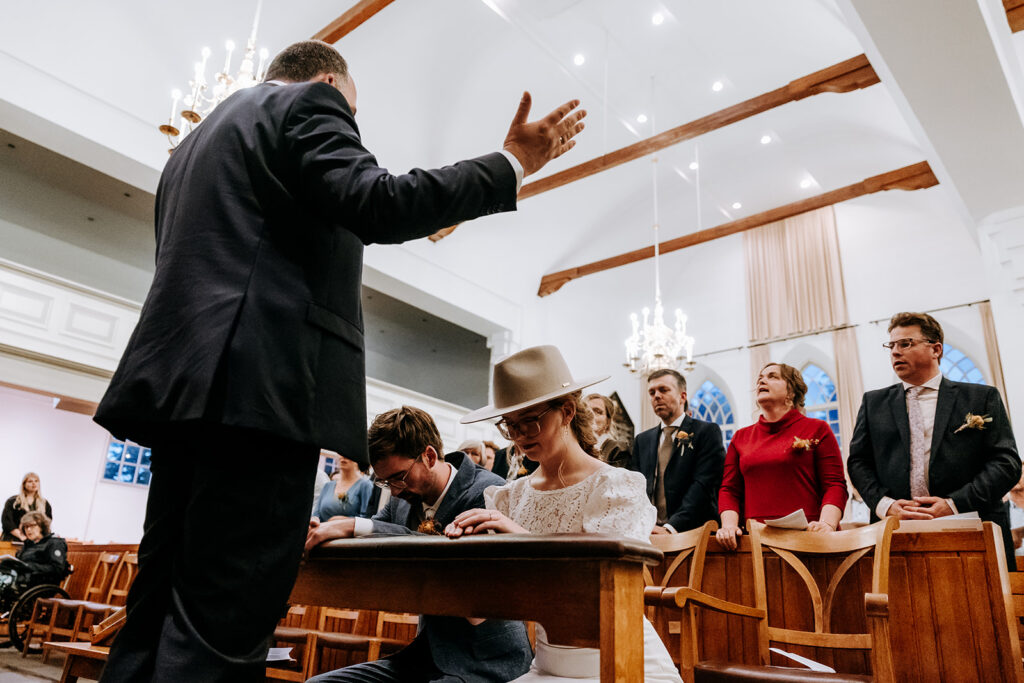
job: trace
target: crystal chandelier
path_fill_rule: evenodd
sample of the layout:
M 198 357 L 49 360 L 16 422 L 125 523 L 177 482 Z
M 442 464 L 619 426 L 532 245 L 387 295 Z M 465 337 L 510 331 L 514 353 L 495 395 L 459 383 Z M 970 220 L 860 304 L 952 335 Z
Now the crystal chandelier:
M 676 369 L 685 356 L 685 371 L 691 371 L 695 364 L 691 358 L 695 339 L 686 333 L 687 317 L 680 308 L 675 309 L 675 327 L 669 327 L 664 320 L 664 310 L 661 299 L 659 255 L 660 251 L 657 184 L 657 157 L 652 157 L 654 220 L 653 227 L 654 237 L 655 295 L 654 299 L 653 320 L 650 319 L 651 309 L 647 307 L 642 308 L 643 322 L 642 327 L 636 313 L 631 313 L 632 334 L 625 340 L 626 360 L 624 364 L 631 372 L 646 375 L 658 369 Z M 699 187 L 698 183 L 698 213 L 699 217 Z
M 183 98 L 182 90 L 174 89 L 171 94 L 172 104 L 168 121 L 159 126 L 159 130 L 166 135 L 171 146 L 169 153 L 205 118 L 214 110 L 217 105 L 236 91 L 253 86 L 262 81 L 265 75 L 268 52 L 266 48 L 259 49 L 259 68 L 254 68 L 256 52 L 255 43 L 263 0 L 258 0 L 255 18 L 237 74 L 232 76 L 230 72 L 232 55 L 236 44 L 229 39 L 225 46 L 227 53 L 222 70 L 214 74 L 215 84 L 211 88 L 205 75 L 208 60 L 212 53 L 209 47 L 202 47 L 200 62 L 195 63 L 193 76 L 189 83 L 189 89 Z M 179 101 L 182 108 L 179 112 Z

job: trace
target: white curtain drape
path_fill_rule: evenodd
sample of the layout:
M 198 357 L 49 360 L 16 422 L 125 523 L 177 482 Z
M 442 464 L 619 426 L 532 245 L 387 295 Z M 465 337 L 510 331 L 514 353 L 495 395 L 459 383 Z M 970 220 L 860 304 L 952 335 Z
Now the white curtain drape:
M 757 342 L 823 330 L 848 323 L 847 313 L 834 211 L 830 206 L 758 228 L 744 233 L 748 303 L 748 318 L 750 341 Z
M 978 309 L 982 327 L 986 352 L 988 357 L 991 383 L 1000 392 L 1004 405 L 1009 413 L 999 347 L 990 302 L 986 301 L 978 305 Z
M 833 345 L 837 376 L 835 380 L 838 397 L 840 425 L 841 447 L 844 463 L 848 455 L 848 450 L 864 391 L 855 329 L 849 327 L 832 331 Z

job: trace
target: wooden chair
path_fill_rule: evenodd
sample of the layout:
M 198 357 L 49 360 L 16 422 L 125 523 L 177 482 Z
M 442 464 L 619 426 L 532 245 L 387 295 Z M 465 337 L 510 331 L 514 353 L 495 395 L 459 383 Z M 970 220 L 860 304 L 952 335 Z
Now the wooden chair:
M 1010 587 L 1012 596 L 1014 620 L 1014 630 L 1024 649 L 1024 572 L 1017 571 L 1008 573 Z
M 375 638 L 371 642 L 367 661 L 374 661 L 382 656 L 396 652 L 412 641 L 415 635 L 419 619 L 418 615 L 406 613 L 396 613 L 381 611 L 377 615 Z M 387 628 L 392 624 L 393 628 Z
M 755 607 L 744 606 L 713 598 L 693 589 L 666 589 L 663 596 L 674 590 L 675 603 L 681 607 L 692 604 L 723 613 L 756 619 L 758 623 L 758 643 L 760 666 L 703 662 L 695 664 L 693 680 L 697 682 L 759 680 L 790 681 L 828 680 L 835 681 L 870 680 L 886 683 L 895 680 L 888 630 L 889 551 L 893 532 L 899 523 L 893 517 L 881 522 L 855 530 L 821 534 L 772 528 L 756 522 L 750 523 L 755 600 Z M 772 641 L 798 647 L 823 648 L 840 651 L 868 650 L 873 678 L 844 674 L 830 674 L 771 666 L 769 646 Z M 863 596 L 868 633 L 833 633 L 830 627 L 834 607 L 838 604 L 837 595 L 844 577 L 873 549 L 871 592 Z M 792 584 L 794 592 L 803 586 L 811 602 L 811 630 L 788 629 L 772 626 L 772 609 L 783 609 L 793 597 L 780 595 L 770 603 L 766 589 L 765 564 L 767 555 L 775 557 L 797 575 Z M 799 555 L 844 557 L 826 581 L 824 591 Z M 689 644 L 693 636 L 684 634 L 682 638 Z M 683 629 L 693 627 L 683 622 Z
M 101 554 L 93 569 L 86 587 L 84 599 L 70 599 L 56 598 L 40 599 L 35 602 L 22 653 L 22 657 L 27 655 L 33 642 L 37 638 L 41 641 L 54 641 L 58 639 L 76 640 L 76 633 L 80 626 L 81 608 L 92 600 L 104 600 L 109 593 L 116 569 L 121 561 L 122 553 L 106 552 Z M 49 653 L 45 647 L 43 653 L 43 662 L 47 660 Z
M 373 661 L 401 650 L 413 640 L 419 616 L 409 614 L 385 612 L 376 612 L 372 634 L 330 632 L 319 630 L 315 632 L 306 676 L 310 677 L 331 669 L 363 661 Z M 324 656 L 330 651 L 345 654 L 344 662 L 336 662 L 332 665 L 324 665 Z M 337 610 L 343 618 L 354 619 L 355 624 L 362 624 L 361 615 L 356 615 L 350 610 Z
M 715 521 L 709 521 L 699 528 L 676 534 L 657 534 L 650 537 L 651 543 L 663 552 L 665 559 L 659 566 L 644 568 L 645 589 L 644 594 L 647 618 L 653 625 L 675 661 L 684 679 L 691 681 L 694 663 L 693 655 L 697 650 L 696 639 L 695 608 L 692 603 L 680 608 L 675 601 L 679 591 L 701 591 L 705 557 L 709 540 L 719 526 Z M 685 631 L 690 636 L 690 642 L 683 643 L 681 633 Z M 685 618 L 689 628 L 683 629 L 682 622 Z M 683 570 L 688 561 L 688 571 Z

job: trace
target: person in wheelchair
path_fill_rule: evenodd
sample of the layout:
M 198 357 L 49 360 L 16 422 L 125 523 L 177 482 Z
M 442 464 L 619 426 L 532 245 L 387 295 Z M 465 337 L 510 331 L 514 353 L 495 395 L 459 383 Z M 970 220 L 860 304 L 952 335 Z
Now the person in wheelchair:
M 24 545 L 17 553 L 15 558 L 5 556 L 0 559 L 0 583 L 16 585 L 19 590 L 42 584 L 58 584 L 68 575 L 67 546 L 64 539 L 51 533 L 50 520 L 43 512 L 33 511 L 25 514 L 22 518 L 20 528 L 25 537 Z

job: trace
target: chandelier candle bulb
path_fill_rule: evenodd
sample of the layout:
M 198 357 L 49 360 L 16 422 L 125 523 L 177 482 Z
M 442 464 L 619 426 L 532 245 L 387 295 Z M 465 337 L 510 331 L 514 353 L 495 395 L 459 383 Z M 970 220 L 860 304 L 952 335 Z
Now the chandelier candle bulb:
M 225 76 L 229 73 L 232 54 L 235 47 L 234 41 L 228 40 L 225 45 L 227 52 L 225 63 L 222 72 Z
M 257 71 L 256 80 L 260 83 L 265 77 L 265 72 L 266 62 L 269 55 L 267 48 L 262 48 L 259 52 L 259 57 L 260 59 Z

